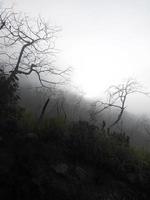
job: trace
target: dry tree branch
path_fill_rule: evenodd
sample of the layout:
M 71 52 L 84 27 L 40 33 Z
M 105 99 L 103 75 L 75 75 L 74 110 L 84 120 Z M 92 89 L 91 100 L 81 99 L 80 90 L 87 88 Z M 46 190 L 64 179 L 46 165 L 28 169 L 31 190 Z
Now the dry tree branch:
M 64 83 L 65 75 L 68 71 L 68 69 L 64 70 L 59 69 L 55 66 L 51 64 L 56 52 L 55 49 L 55 43 L 56 33 L 60 30 L 56 27 L 52 27 L 47 24 L 40 16 L 35 20 L 31 20 L 28 16 L 14 11 L 10 8 L 1 11 L 0 16 L 0 57 L 1 61 L 4 57 L 3 63 L 8 63 L 5 65 L 13 69 L 9 70 L 10 74 L 8 80 L 8 84 L 10 84 L 14 77 L 20 74 L 26 75 L 30 75 L 32 72 L 36 73 L 39 80 L 41 86 L 48 86 L 44 83 L 53 84 Z M 42 76 L 46 73 L 57 78 L 53 80 L 49 80 L 50 76 L 44 77 Z M 55 81 L 60 77 L 63 81 Z
M 129 95 L 136 93 L 142 94 L 148 96 L 149 96 L 149 93 L 142 90 L 142 88 L 139 84 L 138 82 L 133 79 L 128 79 L 127 81 L 121 84 L 117 85 L 113 85 L 109 87 L 107 91 L 108 101 L 106 102 L 101 101 L 97 101 L 96 103 L 98 107 L 99 108 L 95 111 L 95 115 L 99 114 L 104 111 L 110 108 L 115 108 L 119 110 L 119 112 L 116 119 L 108 128 L 111 128 L 117 124 L 121 119 L 123 115 L 124 111 L 126 108 L 126 101 Z

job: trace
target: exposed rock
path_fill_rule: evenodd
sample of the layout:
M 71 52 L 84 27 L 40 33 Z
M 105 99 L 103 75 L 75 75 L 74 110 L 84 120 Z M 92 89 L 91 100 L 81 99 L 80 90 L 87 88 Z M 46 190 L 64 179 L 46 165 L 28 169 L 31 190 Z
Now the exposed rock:
M 57 165 L 52 167 L 56 173 L 63 175 L 67 174 L 68 169 L 68 165 L 64 163 L 61 163 Z

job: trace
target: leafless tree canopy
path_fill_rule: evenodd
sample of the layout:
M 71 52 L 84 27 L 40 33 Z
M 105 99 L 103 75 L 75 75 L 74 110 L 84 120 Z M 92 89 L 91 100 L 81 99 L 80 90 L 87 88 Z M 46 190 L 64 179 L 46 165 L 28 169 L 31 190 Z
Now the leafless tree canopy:
M 116 119 L 109 127 L 110 128 L 116 125 L 121 119 L 125 109 L 126 109 L 126 102 L 128 95 L 130 95 L 134 93 L 141 93 L 145 95 L 149 95 L 149 93 L 143 91 L 139 83 L 132 79 L 130 79 L 125 82 L 121 84 L 117 85 L 113 85 L 108 88 L 107 93 L 108 97 L 108 101 L 107 102 L 101 101 L 97 101 L 98 110 L 96 110 L 95 115 L 100 113 L 107 109 L 112 108 L 118 109 L 119 111 L 119 112 Z
M 53 64 L 54 58 L 56 54 L 55 49 L 55 44 L 56 32 L 59 31 L 58 28 L 52 27 L 50 26 L 40 17 L 34 20 L 23 14 L 15 12 L 11 9 L 4 9 L 0 14 L 0 57 L 2 65 L 5 66 L 5 72 L 7 68 L 9 76 L 8 80 L 10 83 L 14 76 L 19 74 L 28 75 L 32 73 L 32 72 L 36 73 L 41 85 L 46 86 L 49 84 L 56 84 L 58 80 L 58 77 L 64 78 L 64 74 L 66 73 L 68 69 L 63 71 L 59 69 Z M 51 75 L 46 77 L 45 75 L 46 73 Z M 54 77 L 51 80 L 50 77 Z

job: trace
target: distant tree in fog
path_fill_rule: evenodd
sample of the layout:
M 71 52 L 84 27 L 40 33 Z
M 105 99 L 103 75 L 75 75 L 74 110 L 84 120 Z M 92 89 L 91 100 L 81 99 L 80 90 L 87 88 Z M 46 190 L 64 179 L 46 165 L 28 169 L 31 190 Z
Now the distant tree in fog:
M 41 86 L 47 86 L 52 84 L 63 83 L 65 79 L 64 80 L 64 75 L 69 69 L 63 70 L 59 69 L 53 64 L 54 58 L 56 54 L 55 48 L 55 44 L 56 32 L 59 31 L 58 28 L 50 26 L 39 16 L 36 20 L 31 19 L 27 16 L 17 12 L 15 12 L 11 9 L 7 8 L 8 9 L 1 10 L 0 17 L 0 53 L 1 65 L 4 69 L 8 76 L 7 82 L 11 84 L 12 80 L 20 74 L 29 75 L 34 72 L 37 76 Z M 61 80 L 58 78 L 60 76 Z
M 130 79 L 125 82 L 121 84 L 117 85 L 113 85 L 108 88 L 107 92 L 108 96 L 108 100 L 107 102 L 99 101 L 96 102 L 98 107 L 98 109 L 95 113 L 95 115 L 100 113 L 109 108 L 113 108 L 120 111 L 118 113 L 116 118 L 109 127 L 110 128 L 116 125 L 121 119 L 123 115 L 124 111 L 126 108 L 126 102 L 129 95 L 136 93 L 141 93 L 145 95 L 147 95 L 149 94 L 143 91 L 142 90 L 139 84 L 139 83 L 132 79 Z

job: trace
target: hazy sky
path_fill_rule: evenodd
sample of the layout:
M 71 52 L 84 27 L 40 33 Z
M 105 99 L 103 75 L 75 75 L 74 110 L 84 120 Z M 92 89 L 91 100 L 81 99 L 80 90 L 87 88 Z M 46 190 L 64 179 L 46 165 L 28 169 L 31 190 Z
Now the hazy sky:
M 74 73 L 72 80 L 75 85 L 79 86 L 86 94 L 86 96 L 92 97 L 101 94 L 109 85 L 118 83 L 122 80 L 131 77 L 135 78 L 146 87 L 150 89 L 150 0 L 13 0 L 2 1 L 9 5 L 14 3 L 16 8 L 17 8 L 33 15 L 40 14 L 48 19 L 53 25 L 59 25 L 63 30 L 58 34 L 59 38 L 56 44 L 61 51 L 58 62 L 64 65 L 73 67 Z M 130 99 L 130 109 L 138 112 L 141 111 L 150 113 L 150 100 L 140 96 L 137 101 L 137 97 Z

